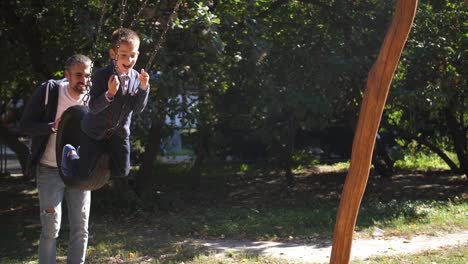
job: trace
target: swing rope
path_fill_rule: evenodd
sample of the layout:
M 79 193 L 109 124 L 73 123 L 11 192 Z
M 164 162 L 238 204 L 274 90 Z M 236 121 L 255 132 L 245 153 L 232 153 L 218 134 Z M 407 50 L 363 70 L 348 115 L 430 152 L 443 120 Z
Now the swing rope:
M 149 58 L 145 67 L 145 71 L 148 71 L 152 64 L 154 59 L 162 45 L 165 39 L 166 34 L 171 24 L 174 15 L 177 11 L 179 7 L 183 0 L 178 0 L 173 9 L 166 22 L 162 32 L 158 40 L 155 45 L 153 50 L 150 54 Z M 122 0 L 121 5 L 121 12 L 119 17 L 120 23 L 119 28 L 122 30 L 126 14 L 127 0 Z M 145 0 L 142 4 L 134 20 L 130 23 L 130 29 L 134 24 L 134 22 L 138 20 L 140 15 L 146 6 L 148 1 L 149 0 Z M 118 52 L 120 45 L 121 40 L 119 40 L 117 45 L 116 56 L 113 62 L 116 62 L 118 58 Z M 104 11 L 101 17 L 101 25 L 102 21 Z
M 97 46 L 100 40 L 101 33 L 102 29 L 102 26 L 104 22 L 104 17 L 106 12 L 107 0 L 103 0 L 101 4 L 101 13 L 97 30 L 96 37 L 95 41 L 94 41 L 92 50 L 91 54 L 91 58 L 90 73 L 92 74 L 93 72 L 94 62 L 97 56 Z M 90 84 L 88 81 L 88 84 L 86 88 L 86 93 L 83 99 L 84 105 L 88 105 L 90 98 Z
M 107 0 L 103 0 L 102 4 L 101 5 L 101 14 L 97 30 L 96 39 L 94 43 L 92 52 L 91 57 L 92 55 L 92 60 L 93 62 L 96 57 L 97 49 L 97 44 L 99 43 L 100 39 L 101 32 L 102 30 L 102 26 L 104 22 L 104 18 L 106 10 L 107 2 Z
M 164 28 L 162 33 L 161 33 L 160 37 L 156 43 L 154 48 L 152 52 L 149 57 L 148 61 L 145 67 L 145 71 L 148 71 L 151 66 L 154 59 L 162 45 L 163 41 L 165 40 L 165 36 L 170 26 L 173 19 L 174 14 L 176 13 L 179 7 L 182 2 L 182 0 L 178 0 L 173 9 L 167 20 Z
M 62 164 L 62 152 L 64 144 L 70 144 L 76 146 L 80 145 L 79 141 L 81 136 L 80 123 L 84 116 L 89 111 L 86 106 L 77 106 L 69 108 L 65 111 L 62 117 L 57 135 L 56 150 L 58 164 Z M 111 168 L 109 166 L 109 154 L 104 153 L 98 159 L 95 166 L 89 171 L 87 176 L 83 175 L 65 175 L 60 167 L 59 172 L 60 176 L 67 186 L 84 190 L 95 190 L 101 188 L 109 180 Z M 93 67 L 93 61 L 96 56 L 101 32 L 106 12 L 107 0 L 102 0 L 101 16 L 99 22 L 96 39 L 90 55 L 92 59 L 90 67 L 91 74 Z M 172 19 L 173 14 L 171 14 L 168 20 L 160 38 L 153 52 L 154 55 L 160 47 Z M 122 9 L 119 17 L 120 23 L 120 29 L 123 29 L 126 12 L 127 0 L 122 0 Z M 124 109 L 120 109 L 121 113 L 116 125 L 109 128 L 106 132 L 106 137 L 110 137 L 114 134 L 116 129 L 120 127 L 122 119 L 121 116 Z M 127 108 L 132 106 L 136 102 L 130 99 L 130 92 L 125 95 L 125 101 L 122 108 Z M 116 50 L 116 55 L 113 62 L 115 63 L 118 57 L 118 50 L 122 40 L 118 38 Z M 85 104 L 88 105 L 90 87 L 88 85 Z M 179 1 L 172 12 L 175 13 L 179 5 Z M 114 111 L 110 111 L 110 118 L 114 117 Z M 154 56 L 148 63 L 149 67 Z M 116 64 L 113 65 L 115 70 Z M 146 5 L 146 0 L 143 4 Z M 143 11 L 144 5 L 141 9 Z
M 129 28 L 133 28 L 135 21 L 138 21 L 140 16 L 140 15 L 145 8 L 147 4 L 148 0 L 145 0 L 141 6 L 135 17 L 130 24 Z
M 145 67 L 145 71 L 148 71 L 151 66 L 154 59 L 158 51 L 161 47 L 171 23 L 174 15 L 177 11 L 182 1 L 183 0 L 178 0 L 173 9 L 166 22 L 162 32 L 153 50 Z M 122 115 L 128 107 L 131 107 L 130 97 L 127 95 L 131 92 L 129 90 L 125 97 L 123 105 L 116 125 L 111 127 L 106 130 L 107 137 L 110 137 L 121 124 L 122 120 Z M 122 84 L 122 80 L 121 80 L 117 70 L 117 62 L 119 54 L 119 50 L 122 39 L 119 39 L 116 48 L 114 60 L 114 74 L 118 77 L 121 84 Z M 121 5 L 122 8 L 119 19 L 120 19 L 120 29 L 122 29 L 124 23 L 126 12 L 127 0 L 122 0 Z M 145 1 L 139 11 L 138 16 L 146 6 L 147 0 Z M 114 112 L 109 112 L 109 119 L 112 120 L 114 119 Z
M 119 29 L 121 29 L 123 28 L 123 24 L 125 19 L 126 13 L 127 0 L 122 0 L 121 3 L 121 12 L 119 18 L 120 22 Z M 118 76 L 119 76 L 117 69 L 117 62 L 119 54 L 119 50 L 120 46 L 122 40 L 120 38 L 117 43 L 114 60 L 114 74 Z M 120 76 L 119 79 L 120 81 Z
M 126 12 L 127 0 L 122 0 L 121 4 L 122 8 L 120 16 L 120 28 L 124 27 L 123 26 L 124 21 L 126 14 Z

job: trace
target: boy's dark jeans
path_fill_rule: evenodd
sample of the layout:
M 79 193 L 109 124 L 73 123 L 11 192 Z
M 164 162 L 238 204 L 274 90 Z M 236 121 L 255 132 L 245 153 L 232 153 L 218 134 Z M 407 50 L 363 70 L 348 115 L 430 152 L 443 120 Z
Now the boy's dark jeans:
M 121 138 L 114 134 L 109 138 L 98 140 L 91 138 L 82 131 L 80 140 L 79 159 L 71 159 L 69 162 L 70 169 L 73 175 L 83 179 L 87 178 L 95 167 L 98 160 L 104 153 L 108 153 L 110 158 L 111 177 L 125 177 L 129 175 L 130 167 L 130 148 L 129 137 Z

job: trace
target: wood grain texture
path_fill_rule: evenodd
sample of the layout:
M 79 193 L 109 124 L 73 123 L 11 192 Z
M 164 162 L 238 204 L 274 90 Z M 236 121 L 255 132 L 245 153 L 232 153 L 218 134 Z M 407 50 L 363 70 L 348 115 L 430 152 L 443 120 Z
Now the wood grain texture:
M 343 190 L 337 215 L 334 234 L 330 263 L 336 264 L 349 263 L 351 252 L 353 234 L 357 216 L 362 199 L 368 180 L 375 140 L 390 86 L 394 73 L 399 62 L 402 51 L 412 26 L 417 7 L 418 0 L 397 0 L 394 18 L 386 35 L 377 59 L 375 63 L 369 72 L 358 121 L 356 132 L 354 138 L 350 166 Z

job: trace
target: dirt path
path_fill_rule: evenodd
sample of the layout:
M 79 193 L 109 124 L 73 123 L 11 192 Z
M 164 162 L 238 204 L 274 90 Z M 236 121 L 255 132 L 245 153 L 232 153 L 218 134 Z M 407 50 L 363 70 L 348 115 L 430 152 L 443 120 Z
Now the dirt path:
M 216 241 L 196 240 L 195 244 L 202 245 L 209 250 L 221 254 L 225 254 L 242 251 L 262 255 L 267 255 L 292 261 L 306 263 L 328 263 L 331 251 L 331 241 L 325 241 L 322 243 L 310 244 L 286 243 L 263 241 L 250 242 L 246 241 L 228 241 L 220 240 Z M 437 249 L 443 247 L 450 247 L 459 245 L 468 244 L 468 229 L 455 234 L 446 234 L 439 236 L 415 236 L 409 239 L 395 237 L 391 238 L 355 239 L 353 242 L 352 259 L 365 259 L 372 256 L 381 255 L 414 254 L 423 251 Z

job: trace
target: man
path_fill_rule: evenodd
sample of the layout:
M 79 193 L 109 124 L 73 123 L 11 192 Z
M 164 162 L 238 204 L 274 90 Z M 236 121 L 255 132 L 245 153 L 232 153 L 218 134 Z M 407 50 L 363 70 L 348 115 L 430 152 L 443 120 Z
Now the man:
M 36 177 L 39 194 L 41 229 L 39 248 L 39 263 L 56 263 L 56 244 L 61 224 L 62 209 L 61 205 L 64 197 L 67 201 L 68 214 L 70 229 L 67 263 L 84 263 L 88 239 L 88 225 L 91 197 L 91 192 L 66 187 L 59 175 L 55 152 L 56 132 L 62 113 L 69 107 L 75 105 L 84 105 L 90 81 L 91 61 L 88 57 L 79 54 L 69 57 L 65 65 L 65 80 L 49 80 L 38 87 L 33 94 L 24 111 L 21 121 L 21 127 L 24 132 L 32 137 L 30 160 L 26 169 L 26 176 Z

